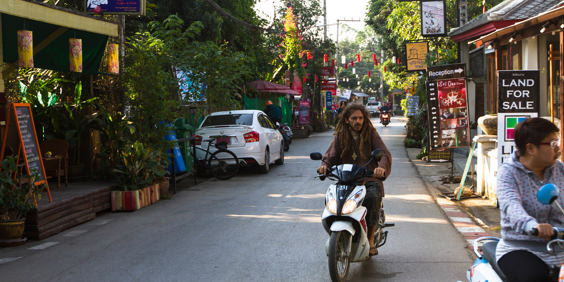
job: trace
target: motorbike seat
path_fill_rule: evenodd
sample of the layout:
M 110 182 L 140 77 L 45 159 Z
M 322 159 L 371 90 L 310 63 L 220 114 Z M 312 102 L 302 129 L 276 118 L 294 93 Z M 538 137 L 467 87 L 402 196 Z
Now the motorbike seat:
M 482 253 L 483 257 L 487 260 L 498 275 L 503 281 L 507 281 L 505 276 L 497 264 L 496 257 L 496 249 L 498 242 L 499 241 L 491 241 L 482 245 Z

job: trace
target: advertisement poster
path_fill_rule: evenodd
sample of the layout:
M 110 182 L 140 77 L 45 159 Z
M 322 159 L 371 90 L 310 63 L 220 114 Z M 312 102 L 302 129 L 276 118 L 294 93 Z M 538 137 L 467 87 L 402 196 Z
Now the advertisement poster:
M 428 42 L 419 42 L 417 43 L 406 43 L 407 68 L 408 71 L 426 70 L 427 67 L 425 63 L 426 56 L 428 52 Z
M 437 150 L 442 148 L 441 136 L 441 110 L 439 104 L 440 96 L 439 98 L 438 83 L 439 80 L 461 78 L 465 78 L 465 64 L 452 64 L 446 65 L 432 66 L 428 67 L 427 76 L 427 89 L 428 101 L 427 105 L 428 109 L 429 138 L 430 150 Z M 447 132 L 445 138 L 452 135 Z M 443 124 L 448 122 L 445 121 Z
M 441 139 L 440 143 L 442 148 L 446 148 L 465 147 L 470 146 L 470 140 L 467 105 L 466 92 L 466 82 L 465 78 L 457 78 L 453 79 L 437 80 L 437 85 L 439 101 Z
M 443 0 L 435 1 L 421 0 L 421 28 L 422 36 L 426 37 L 431 36 L 446 36 L 446 22 L 445 1 Z
M 539 112 L 540 74 L 539 70 L 520 70 L 516 71 L 498 71 L 498 90 L 499 88 L 498 102 L 498 166 L 507 161 L 515 150 L 514 139 L 514 130 L 517 124 L 530 117 L 537 117 Z
M 146 0 L 86 0 L 86 8 L 87 12 L 92 13 L 118 14 L 139 14 L 144 15 L 145 13 Z
M 298 113 L 298 123 L 301 125 L 309 125 L 310 123 L 310 101 L 304 100 L 300 100 L 299 104 Z

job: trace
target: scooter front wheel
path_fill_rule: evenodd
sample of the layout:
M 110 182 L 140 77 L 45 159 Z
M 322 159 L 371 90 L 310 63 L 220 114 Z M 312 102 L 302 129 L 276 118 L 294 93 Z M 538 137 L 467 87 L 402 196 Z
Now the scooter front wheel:
M 346 277 L 348 273 L 350 264 L 350 258 L 352 241 L 352 237 L 350 233 L 346 231 L 338 231 L 332 233 L 331 237 L 329 242 L 328 261 L 329 270 L 332 281 L 346 281 Z

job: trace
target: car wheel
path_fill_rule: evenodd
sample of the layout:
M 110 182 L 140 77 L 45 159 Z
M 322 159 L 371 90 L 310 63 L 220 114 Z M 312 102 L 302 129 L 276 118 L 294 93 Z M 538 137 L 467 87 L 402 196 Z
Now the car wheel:
M 265 174 L 269 172 L 270 170 L 270 155 L 269 150 L 270 149 L 266 148 L 265 153 L 265 164 L 261 166 L 260 167 L 260 172 Z
M 279 165 L 283 165 L 284 163 L 284 151 L 286 151 L 287 150 L 283 147 L 287 147 L 286 146 L 283 141 L 282 145 L 281 143 L 280 151 L 280 155 L 278 160 L 276 160 L 276 164 Z

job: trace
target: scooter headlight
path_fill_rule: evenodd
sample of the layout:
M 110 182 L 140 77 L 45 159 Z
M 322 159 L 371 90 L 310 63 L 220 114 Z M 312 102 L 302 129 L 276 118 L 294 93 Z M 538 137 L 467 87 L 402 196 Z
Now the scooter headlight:
M 356 209 L 357 205 L 357 202 L 353 200 L 350 199 L 345 202 L 345 203 L 342 210 L 342 214 L 344 215 L 348 214 L 352 212 Z
M 334 199 L 330 199 L 327 203 L 327 209 L 333 214 L 337 214 L 337 201 Z

